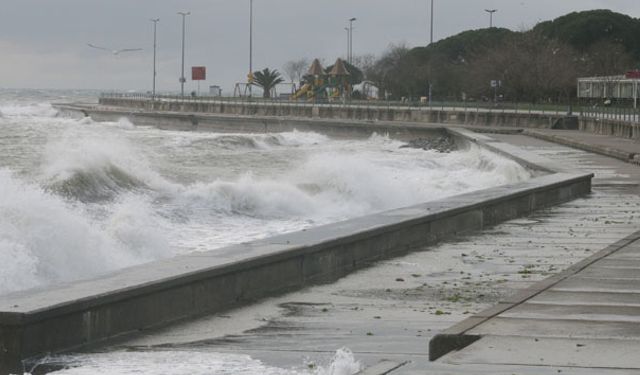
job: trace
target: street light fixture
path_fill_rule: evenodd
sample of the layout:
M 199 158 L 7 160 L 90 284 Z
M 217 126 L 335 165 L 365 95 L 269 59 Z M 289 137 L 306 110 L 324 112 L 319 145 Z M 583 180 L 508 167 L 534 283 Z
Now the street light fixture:
M 190 12 L 178 12 L 177 14 L 182 16 L 182 54 L 181 75 L 180 79 L 181 87 L 181 96 L 184 96 L 184 84 L 186 80 L 184 76 L 184 66 L 185 44 L 185 17 L 191 14 Z
M 348 61 L 351 65 L 352 64 L 353 54 L 353 22 L 357 20 L 356 19 L 355 17 L 349 19 L 349 52 Z
M 488 27 L 492 28 L 493 27 L 493 23 L 492 18 L 493 20 L 493 15 L 496 11 L 497 13 L 497 9 L 485 9 L 485 12 L 489 13 L 490 17 L 490 26 Z
M 156 57 L 157 41 L 156 34 L 157 36 L 156 30 L 157 32 L 157 24 L 160 20 L 161 19 L 157 18 L 155 19 L 150 19 L 151 22 L 153 22 L 153 76 L 152 95 L 152 99 L 155 100 L 156 90 L 156 78 L 157 74 L 156 69 Z

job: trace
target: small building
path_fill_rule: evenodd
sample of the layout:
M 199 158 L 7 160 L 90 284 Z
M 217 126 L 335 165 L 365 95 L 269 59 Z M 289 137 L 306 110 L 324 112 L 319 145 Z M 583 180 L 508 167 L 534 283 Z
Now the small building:
M 637 108 L 638 97 L 640 97 L 640 71 L 630 71 L 623 75 L 591 77 L 578 78 L 577 93 L 578 98 L 595 99 L 626 99 L 633 100 L 634 108 Z
M 223 96 L 222 95 L 222 90 L 220 86 L 216 85 L 211 85 L 213 86 L 209 86 L 209 92 L 210 96 L 217 97 Z

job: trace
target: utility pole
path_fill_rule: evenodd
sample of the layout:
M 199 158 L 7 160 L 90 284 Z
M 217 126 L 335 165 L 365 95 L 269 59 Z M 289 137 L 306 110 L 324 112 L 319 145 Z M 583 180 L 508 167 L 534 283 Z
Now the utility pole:
M 153 22 L 153 75 L 152 96 L 152 100 L 155 100 L 156 92 L 156 78 L 157 74 L 156 69 L 156 57 L 157 41 L 156 34 L 157 36 L 156 30 L 157 32 L 157 23 L 158 23 L 160 19 L 156 18 L 157 19 L 152 19 L 149 21 Z
M 253 0 L 250 0 L 249 27 L 249 71 L 248 80 L 249 88 L 248 86 L 249 93 L 249 97 L 252 97 L 253 72 Z
M 348 60 L 349 64 L 352 64 L 353 56 L 353 22 L 357 20 L 356 19 L 355 17 L 349 19 L 349 53 Z
M 433 45 L 433 41 L 434 19 L 434 0 L 431 0 L 430 23 L 430 41 L 429 45 Z M 432 69 L 432 64 L 430 60 L 429 65 L 429 76 L 428 99 L 428 104 L 430 108 L 432 104 Z
M 184 96 L 184 83 L 186 82 L 186 78 L 184 76 L 184 67 L 185 45 L 185 20 L 186 16 L 190 15 L 190 12 L 178 12 L 177 14 L 181 15 L 182 17 L 182 54 L 181 75 L 180 79 L 181 87 L 181 96 L 185 97 Z
M 348 27 L 344 27 L 345 32 L 346 30 L 347 40 L 347 53 L 345 57 L 346 62 L 347 61 L 349 60 L 350 52 L 350 30 Z
M 485 9 L 485 12 L 489 13 L 490 17 L 490 26 L 488 27 L 492 28 L 493 27 L 493 23 L 492 18 L 493 20 L 493 15 L 496 11 L 497 13 L 497 9 Z

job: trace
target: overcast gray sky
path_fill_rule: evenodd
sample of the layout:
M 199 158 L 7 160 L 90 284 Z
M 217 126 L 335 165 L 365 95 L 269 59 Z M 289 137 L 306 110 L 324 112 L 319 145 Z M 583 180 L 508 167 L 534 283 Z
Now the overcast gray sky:
M 189 11 L 193 14 L 187 18 L 186 66 L 203 65 L 208 69 L 208 79 L 201 86 L 220 84 L 228 94 L 236 81 L 244 80 L 248 71 L 248 18 L 249 0 L 0 0 L 0 87 L 21 88 L 66 88 L 150 90 L 152 77 L 152 17 L 161 19 L 158 28 L 158 90 L 179 90 L 181 23 L 176 11 Z M 405 43 L 411 46 L 425 45 L 428 40 L 429 0 L 254 0 L 254 70 L 269 67 L 279 69 L 289 59 L 318 57 L 331 61 L 346 54 L 346 19 L 357 16 L 354 33 L 354 54 L 374 53 L 379 54 L 392 43 Z M 640 0 L 435 0 L 435 40 L 469 29 L 487 27 L 489 20 L 484 8 L 497 8 L 493 24 L 515 30 L 531 27 L 540 21 L 554 18 L 572 11 L 592 9 L 610 9 L 636 17 L 640 16 Z M 114 56 L 107 52 L 89 48 L 87 42 L 114 48 L 144 48 L 143 51 Z M 187 90 L 195 89 L 195 83 L 188 81 Z

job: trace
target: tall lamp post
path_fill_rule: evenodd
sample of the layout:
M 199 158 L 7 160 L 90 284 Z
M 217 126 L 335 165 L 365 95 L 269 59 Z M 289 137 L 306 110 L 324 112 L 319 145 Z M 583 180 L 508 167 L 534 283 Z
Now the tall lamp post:
M 350 29 L 347 27 L 345 27 L 344 30 L 346 31 L 347 39 L 347 52 L 345 60 L 347 61 L 349 60 L 350 52 Z
M 156 78 L 157 74 L 156 69 L 156 57 L 157 41 L 156 34 L 157 36 L 156 30 L 157 32 L 157 24 L 160 20 L 161 19 L 157 18 L 155 19 L 150 19 L 151 22 L 153 22 L 153 74 L 152 97 L 153 100 L 155 100 L 156 92 Z
M 353 22 L 357 20 L 356 19 L 355 17 L 349 19 L 349 52 L 348 61 L 351 65 L 352 64 L 353 54 Z
M 490 17 L 490 26 L 488 27 L 492 28 L 493 27 L 493 23 L 492 18 L 493 20 L 493 15 L 496 11 L 497 13 L 497 9 L 485 9 L 485 12 L 489 13 Z
M 186 82 L 186 78 L 184 76 L 184 66 L 185 44 L 185 17 L 191 14 L 190 12 L 178 12 L 177 14 L 181 15 L 182 17 L 182 51 L 181 76 L 179 80 L 180 80 L 181 86 L 181 96 L 184 96 L 184 83 Z
M 249 97 L 252 97 L 253 72 L 253 0 L 250 0 L 249 24 L 249 64 L 248 85 Z
M 431 0 L 430 17 L 430 41 L 429 45 L 433 44 L 433 40 L 434 20 L 434 0 Z M 432 70 L 431 66 L 432 64 L 430 62 L 429 67 L 429 76 L 428 99 L 428 104 L 431 108 L 432 102 Z

